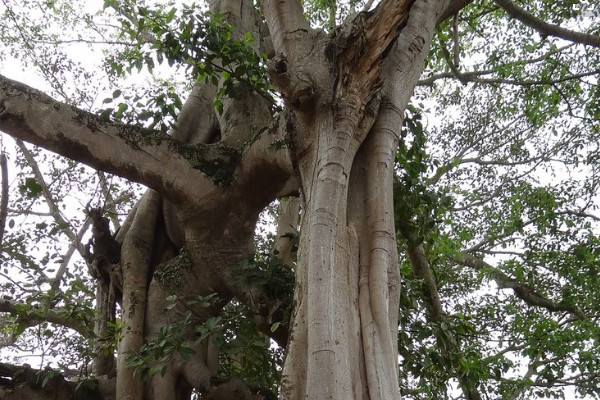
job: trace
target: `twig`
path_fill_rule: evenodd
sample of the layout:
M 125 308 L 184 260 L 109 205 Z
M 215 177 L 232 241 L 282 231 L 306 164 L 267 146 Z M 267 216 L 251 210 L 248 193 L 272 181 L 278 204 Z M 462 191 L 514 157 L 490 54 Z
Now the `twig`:
M 8 174 L 7 159 L 6 155 L 3 151 L 0 157 L 1 188 L 0 209 L 0 258 L 3 250 L 3 239 L 5 230 L 5 226 L 8 212 Z

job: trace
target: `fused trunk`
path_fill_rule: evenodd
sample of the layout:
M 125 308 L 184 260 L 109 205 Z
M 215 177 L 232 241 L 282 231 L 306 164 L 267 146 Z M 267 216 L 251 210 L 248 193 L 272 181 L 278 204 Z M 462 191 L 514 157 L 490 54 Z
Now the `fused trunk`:
M 384 83 L 381 99 L 373 90 L 375 80 L 369 81 L 374 65 L 362 70 L 360 64 L 366 56 L 363 52 L 358 63 L 351 54 L 341 52 L 336 68 L 338 85 L 332 88 L 332 104 L 316 107 L 310 115 L 299 108 L 294 121 L 300 126 L 294 139 L 303 199 L 303 214 L 296 280 L 295 309 L 284 373 L 283 399 L 319 398 L 326 399 L 399 399 L 397 364 L 397 315 L 399 296 L 399 281 L 393 211 L 392 190 L 395 152 L 404 110 L 422 69 L 437 17 L 445 5 L 441 2 L 416 2 L 410 10 L 410 14 L 397 42 L 381 65 L 381 72 L 374 75 Z M 311 66 L 316 63 L 311 55 Z

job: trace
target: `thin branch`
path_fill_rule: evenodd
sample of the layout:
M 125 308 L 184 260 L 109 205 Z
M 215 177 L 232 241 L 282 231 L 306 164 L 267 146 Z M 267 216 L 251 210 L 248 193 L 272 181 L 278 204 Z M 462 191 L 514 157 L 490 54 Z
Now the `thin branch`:
M 455 68 L 459 68 L 460 64 L 460 59 L 459 26 L 459 20 L 458 18 L 459 14 L 458 12 L 454 15 L 453 24 L 453 63 Z
M 48 185 L 33 155 L 26 146 L 24 142 L 19 139 L 15 139 L 15 141 L 33 172 L 36 181 L 42 188 L 42 195 L 48 206 L 51 215 L 58 225 L 71 228 L 71 226 L 63 217 L 55 201 Z M 63 229 L 64 232 L 71 241 L 75 240 L 76 236 L 71 229 Z
M 3 250 L 3 241 L 8 210 L 8 172 L 7 159 L 6 155 L 3 151 L 0 157 L 1 188 L 0 209 L 0 258 Z
M 68 238 L 71 243 L 67 252 L 63 259 L 55 277 L 52 281 L 51 288 L 58 293 L 61 281 L 67 266 L 76 247 L 83 256 L 84 248 L 81 239 L 85 231 L 81 231 L 77 234 L 75 234 L 70 223 L 66 221 L 59 209 L 41 171 L 36 160 L 23 141 L 19 139 L 15 139 L 16 143 L 33 172 L 36 181 L 42 188 L 42 194 L 48 207 L 50 214 L 58 226 L 64 227 L 62 230 Z
M 470 71 L 462 72 L 458 71 L 446 72 L 435 74 L 420 80 L 418 83 L 419 86 L 432 86 L 437 80 L 444 79 L 449 79 L 458 78 L 461 82 L 466 81 L 477 83 L 490 84 L 508 84 L 516 86 L 551 85 L 558 83 L 576 79 L 597 74 L 600 70 L 596 70 L 585 73 L 587 75 L 573 75 L 562 77 L 557 80 L 526 80 L 522 81 L 503 79 L 485 79 L 481 77 L 495 74 L 497 71 L 489 69 L 484 70 Z M 575 44 L 571 43 L 554 49 L 553 49 L 537 57 L 517 62 L 518 65 L 525 66 L 547 61 L 553 55 L 558 54 L 575 46 Z M 499 69 L 503 66 L 498 66 Z
M 100 44 L 109 45 L 113 46 L 118 45 L 129 47 L 135 46 L 132 43 L 120 41 L 93 40 L 83 39 L 71 39 L 49 40 L 42 40 L 34 39 L 30 41 L 34 43 L 54 45 L 56 46 L 64 44 L 80 43 L 85 44 Z
M 67 252 L 63 255 L 60 266 L 58 267 L 55 275 L 51 282 L 51 288 L 54 292 L 58 293 L 60 286 L 68 265 L 76 249 L 83 257 L 84 253 L 84 246 L 82 240 L 91 222 L 90 218 L 87 218 L 83 225 L 75 236 L 71 241 Z
M 408 258 L 415 276 L 423 280 L 423 289 L 424 299 L 427 305 L 427 312 L 428 316 L 431 320 L 439 323 L 447 321 L 447 315 L 443 309 L 436 283 L 431 267 L 424 250 L 422 244 L 415 247 L 408 246 L 407 251 Z M 477 383 L 470 382 L 462 372 L 459 364 L 453 366 L 456 371 L 456 377 L 463 392 L 467 400 L 481 400 L 481 395 L 478 390 Z M 459 342 L 454 332 L 450 332 L 452 340 L 447 343 L 447 353 L 462 353 Z
M 501 84 L 515 86 L 521 86 L 525 87 L 545 85 L 550 86 L 595 75 L 600 73 L 598 69 L 576 74 L 564 76 L 556 79 L 537 79 L 523 80 L 496 78 L 482 78 L 480 77 L 493 74 L 497 71 L 489 70 L 461 72 L 455 68 L 450 72 L 446 72 L 433 75 L 418 81 L 418 86 L 432 86 L 437 80 L 444 79 L 457 79 L 464 84 L 468 82 L 484 84 L 498 85 Z
M 522 8 L 518 6 L 511 0 L 494 0 L 499 5 L 511 16 L 537 31 L 543 36 L 554 36 L 566 40 L 595 47 L 600 48 L 600 36 L 588 34 L 563 28 L 558 25 L 550 24 L 539 18 L 531 14 Z
M 463 83 L 470 82 L 475 83 L 497 85 L 504 84 L 514 86 L 522 86 L 553 85 L 590 76 L 597 75 L 600 71 L 600 70 L 595 70 L 573 75 L 564 76 L 555 80 L 548 79 L 530 80 L 520 80 L 512 79 L 492 78 L 488 79 L 480 78 L 482 76 L 495 74 L 495 71 L 489 70 L 485 70 L 481 71 L 457 72 L 446 72 L 433 75 L 418 81 L 418 86 L 432 86 L 437 80 L 444 79 L 457 79 Z
M 29 210 L 21 210 L 10 208 L 9 207 L 8 212 L 12 215 L 29 215 L 47 217 L 51 216 L 51 212 L 41 212 Z
M 445 60 L 453 76 L 454 76 L 464 85 L 468 82 L 461 77 L 460 71 L 458 68 L 459 66 L 455 58 L 454 60 L 448 49 L 445 41 L 441 39 L 438 34 L 438 39 L 440 47 Z M 454 46 L 459 46 L 456 42 Z M 453 40 L 457 40 L 456 38 Z
M 538 361 L 540 357 L 539 355 L 536 355 L 534 360 L 531 361 L 526 372 L 523 377 L 523 381 L 531 380 L 531 377 L 537 372 L 537 368 L 539 364 Z M 523 391 L 524 387 L 518 386 L 508 395 L 507 400 L 513 400 L 518 398 Z
M 31 60 L 37 60 L 37 54 L 32 50 L 36 47 L 30 43 L 30 37 L 23 32 L 22 26 L 19 22 L 17 16 L 9 5 L 4 0 L 3 2 L 8 18 L 13 22 L 24 44 L 21 49 L 26 52 Z M 64 99 L 70 98 L 64 89 L 63 83 L 57 79 L 55 74 L 43 63 L 39 63 L 35 63 L 45 77 L 47 81 Z M 29 24 L 33 24 L 28 18 L 24 18 Z
M 575 306 L 568 305 L 554 302 L 538 292 L 533 288 L 523 283 L 517 281 L 498 269 L 478 258 L 464 253 L 457 256 L 454 260 L 457 264 L 463 265 L 479 271 L 483 271 L 487 273 L 489 277 L 495 281 L 501 289 L 512 289 L 516 296 L 531 306 L 541 307 L 553 312 L 569 312 L 579 319 L 585 319 L 587 318 L 581 310 Z
M 52 289 L 57 292 L 58 292 L 62 279 L 65 273 L 71 258 L 77 249 L 83 257 L 85 252 L 85 247 L 82 242 L 83 237 L 85 234 L 91 223 L 91 219 L 88 217 L 77 233 L 75 240 L 71 241 L 67 252 L 63 255 L 61 263 L 57 270 L 55 276 L 52 280 Z M 126 194 L 119 197 L 106 204 L 107 209 L 114 208 L 115 205 L 132 198 L 132 194 Z
M 21 292 L 26 292 L 30 289 L 27 289 L 18 281 L 12 277 L 8 274 L 6 274 L 0 271 L 0 277 L 9 282 L 12 284 L 13 288 L 18 288 Z
M 28 327 L 38 325 L 43 322 L 48 322 L 63 326 L 74 330 L 83 335 L 86 335 L 90 332 L 86 322 L 73 317 L 72 312 L 69 310 L 55 308 L 53 309 L 43 309 L 32 305 L 11 300 L 12 299 L 0 299 L 0 312 L 9 313 L 18 316 L 19 320 L 25 321 Z M 27 310 L 25 311 L 18 311 L 20 310 Z
M 524 86 L 524 87 L 545 85 L 549 86 L 553 86 L 559 83 L 567 82 L 573 80 L 577 80 L 582 78 L 596 75 L 600 73 L 600 70 L 598 69 L 571 75 L 570 75 L 555 79 L 522 80 L 508 79 L 503 79 L 499 78 L 495 79 L 485 79 L 474 77 L 470 79 L 466 78 L 464 75 L 459 73 L 457 77 L 460 80 L 467 80 L 475 83 L 492 84 L 503 84 L 515 86 Z

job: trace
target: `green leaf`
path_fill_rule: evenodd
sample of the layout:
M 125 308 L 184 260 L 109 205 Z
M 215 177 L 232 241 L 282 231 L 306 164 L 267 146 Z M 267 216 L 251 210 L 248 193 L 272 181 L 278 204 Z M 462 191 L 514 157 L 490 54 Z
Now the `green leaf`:
M 275 332 L 280 327 L 281 323 L 282 322 L 276 322 L 272 324 L 270 330 L 272 331 L 270 332 Z
M 35 178 L 26 178 L 24 183 L 20 185 L 20 191 L 24 194 L 29 198 L 33 199 L 38 197 L 42 193 L 43 189 L 41 185 L 37 182 Z

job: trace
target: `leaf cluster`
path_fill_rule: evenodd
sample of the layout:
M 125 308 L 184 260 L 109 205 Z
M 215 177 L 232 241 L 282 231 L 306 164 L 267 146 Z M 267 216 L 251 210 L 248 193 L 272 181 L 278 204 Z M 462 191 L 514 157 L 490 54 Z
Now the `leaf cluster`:
M 157 66 L 165 63 L 172 67 L 184 68 L 186 73 L 199 81 L 213 84 L 217 89 L 215 100 L 216 111 L 222 113 L 223 99 L 229 96 L 234 90 L 236 82 L 246 84 L 258 92 L 270 98 L 268 91 L 271 87 L 265 66 L 265 59 L 256 48 L 255 40 L 249 32 L 239 34 L 227 23 L 224 15 L 211 12 L 203 12 L 198 5 L 184 5 L 180 8 L 159 6 L 151 7 L 132 5 L 131 14 L 122 12 L 118 19 L 121 24 L 121 35 L 135 45 L 114 54 L 107 59 L 107 67 L 110 74 L 121 76 L 135 69 L 139 71 L 146 67 L 151 74 Z M 115 2 L 107 2 L 106 6 L 117 8 Z

